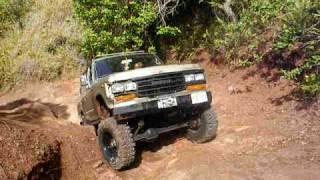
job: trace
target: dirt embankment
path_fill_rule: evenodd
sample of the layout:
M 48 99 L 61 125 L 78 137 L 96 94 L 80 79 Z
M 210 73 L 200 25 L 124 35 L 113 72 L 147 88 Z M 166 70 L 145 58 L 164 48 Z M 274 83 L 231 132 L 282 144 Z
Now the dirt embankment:
M 36 84 L 0 97 L 1 103 L 7 110 L 0 109 L 1 116 L 0 125 L 0 145 L 8 147 L 0 149 L 0 173 L 10 177 L 15 177 L 20 174 L 25 176 L 32 173 L 32 167 L 39 167 L 40 161 L 38 156 L 32 155 L 43 147 L 45 152 L 50 152 L 50 147 L 58 147 L 53 149 L 59 158 L 46 158 L 53 159 L 52 166 L 41 166 L 40 170 L 34 170 L 36 174 L 56 172 L 52 175 L 64 179 L 311 179 L 317 179 L 320 175 L 320 101 L 316 99 L 312 100 L 301 99 L 293 93 L 296 85 L 285 80 L 262 77 L 254 67 L 248 69 L 231 71 L 225 68 L 217 69 L 213 66 L 208 74 L 208 82 L 214 95 L 213 106 L 218 115 L 219 123 L 218 136 L 214 141 L 200 145 L 192 144 L 183 137 L 183 132 L 176 132 L 163 136 L 153 143 L 138 143 L 138 158 L 132 168 L 125 171 L 115 172 L 107 165 L 101 164 L 101 158 L 96 141 L 94 132 L 91 127 L 82 127 L 77 124 L 76 110 L 75 106 L 78 100 L 78 80 L 47 84 Z M 11 102 L 23 98 L 27 98 L 27 103 L 14 108 L 15 110 L 8 110 Z M 28 160 L 32 157 L 38 157 L 34 160 Z M 33 104 L 33 111 L 28 104 Z M 31 146 L 35 146 L 37 150 L 32 149 Z M 41 88 L 41 94 L 37 90 Z M 44 155 L 40 157 L 48 157 Z
M 43 179 L 47 178 L 56 179 L 61 176 L 60 164 L 61 159 L 60 152 L 60 144 L 58 140 L 53 139 L 40 130 L 35 130 L 23 127 L 12 125 L 4 126 L 0 126 L 1 135 L 0 140 L 1 151 L 0 156 L 1 161 L 0 164 L 0 179 L 20 179 L 26 177 L 29 179 Z
M 49 178 L 58 179 L 61 175 L 60 165 L 61 161 L 60 150 L 60 142 L 54 138 L 40 127 L 42 117 L 48 117 L 46 118 L 54 117 L 53 111 L 50 108 L 50 104 L 43 104 L 39 102 L 35 102 L 25 99 L 21 99 L 0 106 L 0 144 L 1 148 L 0 153 L 0 175 L 1 179 L 19 179 L 27 176 L 30 179 Z
M 87 173 L 89 166 L 100 159 L 100 155 L 97 149 L 94 132 L 91 127 L 82 127 L 77 124 L 78 120 L 76 112 L 76 104 L 78 100 L 78 94 L 77 81 L 65 81 L 67 82 L 44 84 L 33 84 L 28 87 L 18 88 L 14 91 L 1 97 L 0 102 L 0 145 L 5 148 L 0 148 L 0 179 L 18 179 L 26 177 L 30 179 L 72 179 L 75 177 L 81 177 L 84 179 L 94 179 L 91 172 Z

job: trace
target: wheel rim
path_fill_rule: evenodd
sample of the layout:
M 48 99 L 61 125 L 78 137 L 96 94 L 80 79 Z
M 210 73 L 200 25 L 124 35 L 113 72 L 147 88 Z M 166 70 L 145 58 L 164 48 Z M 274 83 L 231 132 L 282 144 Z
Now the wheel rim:
M 116 158 L 118 153 L 117 154 L 118 150 L 116 140 L 108 133 L 104 133 L 103 136 L 103 140 L 102 138 L 103 144 L 103 154 L 105 158 L 108 162 L 114 162 Z

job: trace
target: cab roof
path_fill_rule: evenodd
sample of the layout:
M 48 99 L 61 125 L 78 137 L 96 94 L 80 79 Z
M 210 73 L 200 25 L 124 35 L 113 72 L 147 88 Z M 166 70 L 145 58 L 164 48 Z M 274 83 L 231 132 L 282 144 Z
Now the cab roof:
M 131 55 L 146 54 L 147 54 L 146 52 L 142 50 L 143 51 L 137 51 L 125 52 L 115 53 L 109 54 L 105 54 L 97 56 L 92 60 L 95 61 L 104 60 L 111 57 L 124 56 Z

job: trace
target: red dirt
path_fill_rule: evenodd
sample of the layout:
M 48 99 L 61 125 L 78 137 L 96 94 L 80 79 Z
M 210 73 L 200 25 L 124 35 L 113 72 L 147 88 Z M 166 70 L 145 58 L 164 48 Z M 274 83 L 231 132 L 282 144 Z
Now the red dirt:
M 248 69 L 231 71 L 225 68 L 216 69 L 209 71 L 209 80 L 210 88 L 214 94 L 213 104 L 219 120 L 218 138 L 208 143 L 199 145 L 193 144 L 184 138 L 182 132 L 177 132 L 162 136 L 158 141 L 150 144 L 144 143 L 138 145 L 138 159 L 132 168 L 125 171 L 115 172 L 107 165 L 101 165 L 101 158 L 96 141 L 93 128 L 80 126 L 69 122 L 78 122 L 76 115 L 75 106 L 78 99 L 78 86 L 77 81 L 67 81 L 62 83 L 42 84 L 33 84 L 25 88 L 0 97 L 0 104 L 27 97 L 33 103 L 40 98 L 40 106 L 48 112 L 40 116 L 42 120 L 38 122 L 36 116 L 28 116 L 29 118 L 18 118 L 14 117 L 11 121 L 27 124 L 36 132 L 33 137 L 37 137 L 43 132 L 46 138 L 60 142 L 61 162 L 60 166 L 62 179 L 214 179 L 317 179 L 320 175 L 320 99 L 311 101 L 298 99 L 292 92 L 295 87 L 293 83 L 281 79 L 273 81 L 261 78 L 254 67 Z M 0 148 L 0 158 L 1 166 L 9 166 L 23 161 L 22 157 L 17 157 L 15 161 L 3 155 L 9 151 Z M 21 139 L 23 148 L 30 146 L 35 143 L 27 139 Z M 14 173 L 15 169 L 2 168 L 6 174 Z M 0 130 L 6 129 L 6 125 L 0 122 Z M 32 130 L 18 131 L 23 134 L 28 134 Z M 9 131 L 0 131 L 1 138 Z M 14 136 L 11 140 L 5 141 L 5 145 L 11 141 L 15 141 Z M 30 155 L 31 151 L 26 149 L 25 154 Z M 28 119 L 33 121 L 22 122 L 24 119 Z M 41 88 L 41 95 L 36 91 Z M 40 137 L 40 142 L 47 142 Z M 7 146 L 12 150 L 17 147 Z M 16 127 L 9 124 L 10 129 Z
M 29 178 L 33 178 L 37 179 L 45 177 L 51 177 L 56 179 L 60 176 L 61 172 L 55 168 L 59 166 L 60 162 L 60 143 L 56 140 L 46 135 L 42 130 L 38 130 L 32 129 L 28 127 L 23 127 L 10 124 L 11 125 L 5 126 L 0 126 L 1 135 L 0 140 L 1 151 L 0 156 L 1 161 L 0 164 L 0 179 L 18 179 L 26 176 Z

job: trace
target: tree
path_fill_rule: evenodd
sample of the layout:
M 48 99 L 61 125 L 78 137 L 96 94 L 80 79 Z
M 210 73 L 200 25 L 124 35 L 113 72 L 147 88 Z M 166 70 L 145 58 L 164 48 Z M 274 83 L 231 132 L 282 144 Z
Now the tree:
M 220 0 L 210 0 L 209 3 L 214 7 L 218 8 L 223 11 L 224 11 L 224 12 L 234 23 L 237 22 L 237 17 L 232 8 L 232 6 L 234 3 L 234 1 L 232 0 L 218 1 Z
M 145 1 L 137 0 L 74 0 L 76 14 L 82 23 L 85 30 L 83 46 L 82 51 L 84 55 L 90 59 L 99 54 L 103 54 L 116 51 L 136 50 L 142 47 L 148 48 L 153 46 L 148 36 L 150 35 L 149 28 L 153 25 L 154 34 L 163 37 L 169 36 L 171 37 L 180 32 L 178 28 L 167 26 L 165 20 L 169 14 L 174 14 L 176 11 L 178 6 L 184 2 L 180 0 L 157 0 L 157 2 L 144 0 Z
M 159 18 L 160 16 L 160 21 L 162 24 L 162 25 L 166 26 L 166 18 L 170 15 L 174 15 L 176 12 L 178 7 L 184 4 L 184 1 L 178 0 L 157 0 L 158 12 Z

